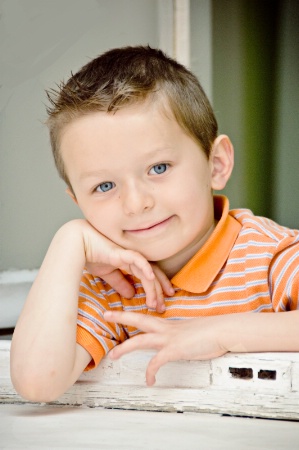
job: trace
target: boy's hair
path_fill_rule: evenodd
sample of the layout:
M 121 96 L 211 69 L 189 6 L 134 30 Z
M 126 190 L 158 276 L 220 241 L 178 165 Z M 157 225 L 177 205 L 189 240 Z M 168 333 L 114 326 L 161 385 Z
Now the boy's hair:
M 47 124 L 49 128 L 52 149 L 56 166 L 61 177 L 71 187 L 59 149 L 61 132 L 65 126 L 75 119 L 94 112 L 101 111 L 109 113 L 116 113 L 120 108 L 147 100 L 161 102 L 162 106 L 169 107 L 176 120 L 189 136 L 199 143 L 205 153 L 209 157 L 211 145 L 217 136 L 217 122 L 210 104 L 203 90 L 196 77 L 183 66 L 166 55 L 160 50 L 141 46 L 113 49 L 94 59 L 84 66 L 65 83 L 61 83 L 58 88 L 46 92 L 51 105 L 47 108 L 48 116 Z

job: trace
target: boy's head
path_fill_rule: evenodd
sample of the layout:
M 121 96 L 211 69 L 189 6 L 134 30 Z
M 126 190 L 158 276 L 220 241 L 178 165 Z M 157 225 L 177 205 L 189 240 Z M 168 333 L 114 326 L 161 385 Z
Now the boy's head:
M 87 64 L 67 81 L 59 86 L 58 90 L 52 90 L 47 93 L 52 106 L 48 110 L 49 117 L 47 122 L 50 132 L 51 143 L 56 166 L 60 175 L 71 189 L 72 188 L 60 150 L 60 140 L 63 129 L 74 120 L 94 112 L 101 111 L 114 114 L 119 110 L 130 105 L 145 102 L 158 102 L 165 114 L 170 111 L 178 123 L 187 134 L 198 143 L 208 158 L 210 154 L 211 146 L 217 136 L 217 123 L 208 99 L 195 76 L 183 66 L 167 56 L 160 50 L 138 46 L 111 50 L 96 58 Z
M 49 125 L 56 164 L 62 176 L 69 185 L 68 192 L 79 206 L 87 221 L 102 234 L 121 247 L 139 252 L 150 261 L 156 261 L 168 275 L 177 272 L 206 241 L 215 227 L 213 200 L 213 190 L 223 189 L 233 167 L 233 149 L 227 136 L 217 136 L 217 125 L 209 103 L 195 77 L 183 67 L 165 56 L 162 52 L 148 48 L 137 47 L 113 50 L 92 61 L 62 86 L 56 98 L 52 99 L 53 107 L 50 111 Z

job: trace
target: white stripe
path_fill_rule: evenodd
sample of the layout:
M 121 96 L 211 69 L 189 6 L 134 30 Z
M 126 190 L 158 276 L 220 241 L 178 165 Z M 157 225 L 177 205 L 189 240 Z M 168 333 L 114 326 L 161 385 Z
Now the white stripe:
M 107 354 L 109 351 L 110 350 L 107 345 L 105 341 L 102 337 L 102 336 L 97 334 L 93 329 L 84 323 L 79 320 L 77 321 L 78 325 L 79 325 L 87 331 L 91 333 L 90 334 L 96 338 L 97 340 L 102 346 Z M 115 346 L 116 346 L 118 342 L 111 340 L 111 343 Z
M 243 244 L 236 244 L 233 248 L 231 254 L 233 254 L 233 252 L 250 247 L 254 246 L 255 247 L 263 247 L 267 248 L 272 247 L 276 248 L 277 246 L 277 244 L 272 242 L 270 243 L 260 242 L 252 240 L 250 240 Z
M 279 242 L 279 238 L 272 233 L 268 228 L 266 228 L 266 223 L 264 223 L 265 226 L 263 226 L 263 224 L 262 220 L 261 223 L 254 220 L 250 218 L 246 218 L 243 222 L 245 224 L 252 224 L 257 227 L 267 236 L 271 237 L 274 241 Z M 280 233 L 284 238 L 286 235 L 286 234 L 281 232 Z
M 185 304 L 177 305 L 172 305 L 166 306 L 166 310 L 172 310 L 176 309 L 185 310 L 194 310 L 198 309 L 201 310 L 215 308 L 219 308 L 225 306 L 229 306 L 240 305 L 250 303 L 260 298 L 264 298 L 269 297 L 269 292 L 260 292 L 251 295 L 251 296 L 235 300 L 228 300 L 216 301 L 206 305 L 201 304 L 189 305 Z
M 95 305 L 96 307 L 100 307 L 104 308 L 101 303 L 100 301 L 103 300 L 102 298 L 96 299 L 95 298 L 81 292 L 79 294 L 79 299 L 81 298 L 89 301 Z
M 97 292 L 94 290 L 88 285 L 81 281 L 80 286 L 84 288 L 94 296 L 100 299 L 104 299 L 105 301 L 105 295 L 106 291 L 104 290 L 99 291 L 101 292 Z M 81 294 L 81 291 L 78 293 Z
M 146 310 L 149 308 L 146 305 L 146 304 L 142 305 L 136 305 L 128 306 L 124 306 L 124 311 L 141 311 Z M 146 297 L 144 294 L 144 298 Z
M 281 281 L 291 264 L 299 257 L 299 251 L 297 251 L 287 262 L 280 271 L 280 273 L 276 280 L 272 295 L 274 297 Z M 280 261 L 291 252 L 293 251 L 293 247 L 290 247 L 286 249 L 288 250 L 282 252 L 278 257 L 276 261 L 271 270 L 269 278 L 270 282 L 270 287 L 272 290 L 273 280 L 273 274 L 278 265 L 282 262 Z
M 254 259 L 258 260 L 262 259 L 269 258 L 271 259 L 273 256 L 273 254 L 269 252 L 265 252 L 267 253 L 255 254 L 251 253 L 251 254 L 244 255 L 243 257 L 237 258 L 230 258 L 227 262 L 227 266 L 240 263 L 244 263 L 246 260 L 250 260 Z
M 243 271 L 235 272 L 231 272 L 225 273 L 217 280 L 210 285 L 212 286 L 217 284 L 221 281 L 220 280 L 233 278 L 231 279 L 247 277 L 245 276 L 250 273 L 255 273 L 264 271 L 268 271 L 268 266 L 256 266 L 258 267 L 251 268 L 245 267 L 245 270 Z
M 286 288 L 286 294 L 289 301 L 289 305 L 291 304 L 292 300 L 291 295 L 292 285 L 295 277 L 299 272 L 299 266 L 296 266 L 290 276 L 287 283 Z
M 106 327 L 105 323 L 102 322 L 93 316 L 92 316 L 81 309 L 78 309 L 78 315 L 85 318 L 89 320 L 93 323 L 99 328 L 106 333 L 106 337 L 110 335 L 111 336 L 116 340 L 119 340 L 119 336 L 118 336 L 112 331 L 107 327 Z

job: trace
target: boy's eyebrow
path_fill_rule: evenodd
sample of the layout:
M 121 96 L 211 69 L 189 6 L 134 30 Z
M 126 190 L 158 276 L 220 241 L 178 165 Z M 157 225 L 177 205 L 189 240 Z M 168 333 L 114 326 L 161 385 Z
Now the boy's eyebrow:
M 104 170 L 93 170 L 89 171 L 81 173 L 80 178 L 80 180 L 90 178 L 102 176 L 106 173 L 105 172 Z M 145 156 L 148 158 L 152 158 L 156 156 L 157 154 L 163 150 L 165 151 L 169 151 L 173 150 L 171 146 L 161 146 L 156 148 L 153 150 L 151 150 L 144 155 Z
M 95 171 L 84 172 L 80 174 L 80 180 L 90 178 L 95 178 L 100 176 L 104 174 L 105 173 L 101 170 L 93 170 Z

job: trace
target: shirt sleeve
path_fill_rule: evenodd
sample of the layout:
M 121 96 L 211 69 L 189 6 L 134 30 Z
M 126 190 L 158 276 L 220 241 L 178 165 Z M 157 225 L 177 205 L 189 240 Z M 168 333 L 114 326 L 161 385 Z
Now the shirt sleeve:
M 77 331 L 77 342 L 89 352 L 92 358 L 91 361 L 85 370 L 89 370 L 97 366 L 105 355 L 114 347 L 126 339 L 127 335 L 124 329 L 121 325 L 106 322 L 103 317 L 104 311 L 112 309 L 122 310 L 122 303 L 119 295 L 107 284 L 104 281 L 94 277 L 86 271 L 84 271 L 80 284 L 78 304 Z
M 269 276 L 269 280 L 272 302 L 274 311 L 277 312 L 287 311 L 299 309 L 299 243 L 295 242 L 277 253 L 273 259 L 270 267 Z

